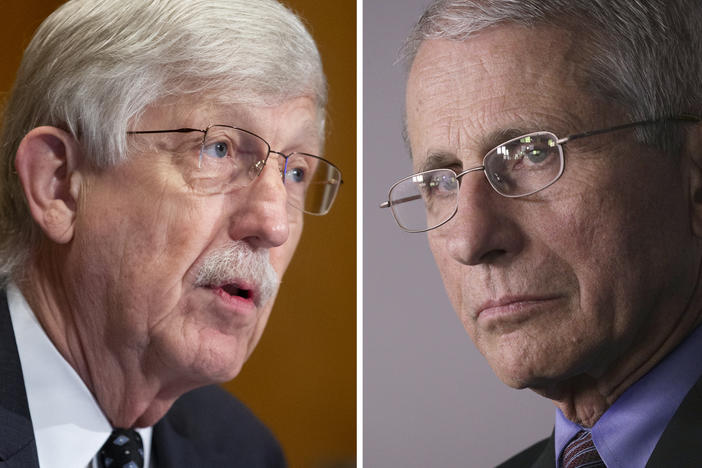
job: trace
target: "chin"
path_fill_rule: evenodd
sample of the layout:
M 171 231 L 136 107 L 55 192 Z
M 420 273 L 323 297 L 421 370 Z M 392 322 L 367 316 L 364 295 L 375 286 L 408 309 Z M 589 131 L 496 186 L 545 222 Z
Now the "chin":
M 505 384 L 514 389 L 534 388 L 546 386 L 563 379 L 568 372 L 561 368 L 564 363 L 557 360 L 549 353 L 544 354 L 528 349 L 521 349 L 511 350 L 502 348 L 493 354 L 483 353 L 487 358 L 489 364 L 496 376 Z
M 220 384 L 231 380 L 238 376 L 243 366 L 243 362 L 239 362 L 241 363 L 236 363 L 227 367 L 222 367 L 218 369 L 209 369 L 207 373 L 209 384 Z
M 240 372 L 248 356 L 246 348 L 238 343 L 236 347 L 226 346 L 212 346 L 212 344 L 203 352 L 199 354 L 192 369 L 194 374 L 202 376 L 203 380 L 208 384 L 226 382 L 236 377 Z
M 159 334 L 152 342 L 151 358 L 157 368 L 157 372 L 171 382 L 179 386 L 192 388 L 210 384 L 216 384 L 229 381 L 237 376 L 251 353 L 261 334 L 266 316 L 241 316 L 234 314 L 223 314 L 219 308 L 184 308 L 189 312 L 178 315 L 178 318 L 187 317 L 186 321 L 180 320 L 177 324 L 169 323 L 163 325 L 164 333 Z
M 150 355 L 154 370 L 166 382 L 168 387 L 190 389 L 206 385 L 225 382 L 234 378 L 240 371 L 248 355 L 248 344 L 251 338 L 250 333 L 241 333 L 233 335 L 226 334 L 212 328 L 206 328 L 184 337 L 180 336 L 176 338 L 169 336 L 157 342 L 152 342 L 153 346 Z
M 502 353 L 497 359 L 488 359 L 490 365 L 497 376 L 503 383 L 514 389 L 523 389 L 528 388 L 548 398 L 555 399 L 559 398 L 562 390 L 572 384 L 574 378 L 578 378 L 586 372 L 588 361 L 568 354 L 563 351 L 557 351 L 545 353 L 532 353 L 523 349 L 521 353 L 511 354 Z
M 240 373 L 243 366 L 243 361 L 239 360 L 235 361 L 229 360 L 207 360 L 206 362 L 200 361 L 193 363 L 184 374 L 182 380 L 191 383 L 186 387 L 193 388 L 208 385 L 225 383 L 233 379 Z
M 533 387 L 535 385 L 541 380 L 535 376 L 529 373 L 527 369 L 505 369 L 491 365 L 493 371 L 499 379 L 501 381 L 508 386 L 515 389 L 521 389 Z

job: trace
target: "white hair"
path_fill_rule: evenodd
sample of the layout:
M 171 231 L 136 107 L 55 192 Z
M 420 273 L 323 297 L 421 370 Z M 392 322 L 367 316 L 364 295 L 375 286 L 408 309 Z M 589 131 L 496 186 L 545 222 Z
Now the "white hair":
M 273 105 L 294 97 L 310 96 L 316 99 L 322 140 L 327 91 L 319 53 L 311 36 L 297 16 L 275 0 L 71 0 L 58 9 L 42 23 L 26 50 L 6 108 L 0 147 L 0 278 L 12 275 L 25 262 L 32 247 L 37 245 L 41 234 L 32 220 L 17 177 L 13 170 L 14 160 L 20 141 L 33 128 L 44 125 L 62 128 L 76 137 L 89 161 L 97 168 L 106 168 L 127 158 L 126 132 L 130 122 L 138 118 L 147 106 L 167 97 L 204 94 L 225 95 L 233 102 L 260 105 Z
M 584 58 L 588 60 L 584 78 L 588 91 L 617 105 L 633 120 L 640 120 L 673 116 L 683 113 L 702 115 L 702 88 L 698 79 L 702 74 L 702 1 L 693 0 L 437 0 L 428 7 L 407 40 L 401 54 L 406 63 L 411 64 L 422 42 L 430 39 L 466 40 L 472 35 L 492 26 L 508 23 L 537 29 L 541 24 L 555 26 L 579 33 Z M 637 134 L 640 140 L 672 154 L 679 154 L 684 136 L 684 125 L 660 125 L 640 129 Z

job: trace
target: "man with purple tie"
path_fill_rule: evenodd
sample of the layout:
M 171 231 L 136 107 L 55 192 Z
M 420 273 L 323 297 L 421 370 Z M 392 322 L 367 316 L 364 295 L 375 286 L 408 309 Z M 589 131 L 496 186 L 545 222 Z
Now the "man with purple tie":
M 696 1 L 564 0 L 438 0 L 426 9 L 403 49 L 409 67 L 405 124 L 415 173 L 394 183 L 383 206 L 389 208 L 400 227 L 407 232 L 425 232 L 451 301 L 467 332 L 503 383 L 515 388 L 528 388 L 553 401 L 557 408 L 554 434 L 500 465 L 506 467 L 676 467 L 701 465 L 702 415 L 702 304 L 702 88 L 702 5 Z

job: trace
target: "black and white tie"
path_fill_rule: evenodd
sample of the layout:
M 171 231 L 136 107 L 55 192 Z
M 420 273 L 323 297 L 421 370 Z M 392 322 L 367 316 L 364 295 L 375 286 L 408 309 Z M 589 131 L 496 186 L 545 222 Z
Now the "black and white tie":
M 99 468 L 144 468 L 144 455 L 142 439 L 138 433 L 132 429 L 127 429 L 115 428 L 105 443 L 101 448 L 97 456 Z

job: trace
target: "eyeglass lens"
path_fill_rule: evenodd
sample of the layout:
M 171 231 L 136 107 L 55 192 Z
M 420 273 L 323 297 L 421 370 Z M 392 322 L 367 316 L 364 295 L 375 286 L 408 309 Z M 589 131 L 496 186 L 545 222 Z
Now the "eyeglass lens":
M 534 193 L 550 185 L 559 178 L 563 170 L 563 153 L 556 136 L 549 132 L 537 132 L 510 140 L 491 150 L 484 157 L 482 169 L 490 184 L 501 195 L 509 197 L 519 197 Z M 420 232 L 435 228 L 448 221 L 456 213 L 460 186 L 459 179 L 472 170 L 457 174 L 449 169 L 436 169 L 419 173 L 401 180 L 391 188 L 389 196 L 390 206 L 394 216 L 401 228 L 413 232 Z
M 284 182 L 288 192 L 289 203 L 299 209 L 310 214 L 324 214 L 328 212 L 335 198 L 341 183 L 341 174 L 337 168 L 318 157 L 302 153 L 294 153 L 287 158 L 287 163 L 284 170 Z
M 246 186 L 260 174 L 266 164 L 276 164 L 281 172 L 290 205 L 309 214 L 324 214 L 329 211 L 341 182 L 341 174 L 337 168 L 323 159 L 306 153 L 293 153 L 286 158 L 270 151 L 268 143 L 256 135 L 245 130 L 222 125 L 214 125 L 209 128 L 202 139 L 196 166 L 188 167 L 186 171 L 186 182 L 196 191 L 207 194 L 224 193 Z

